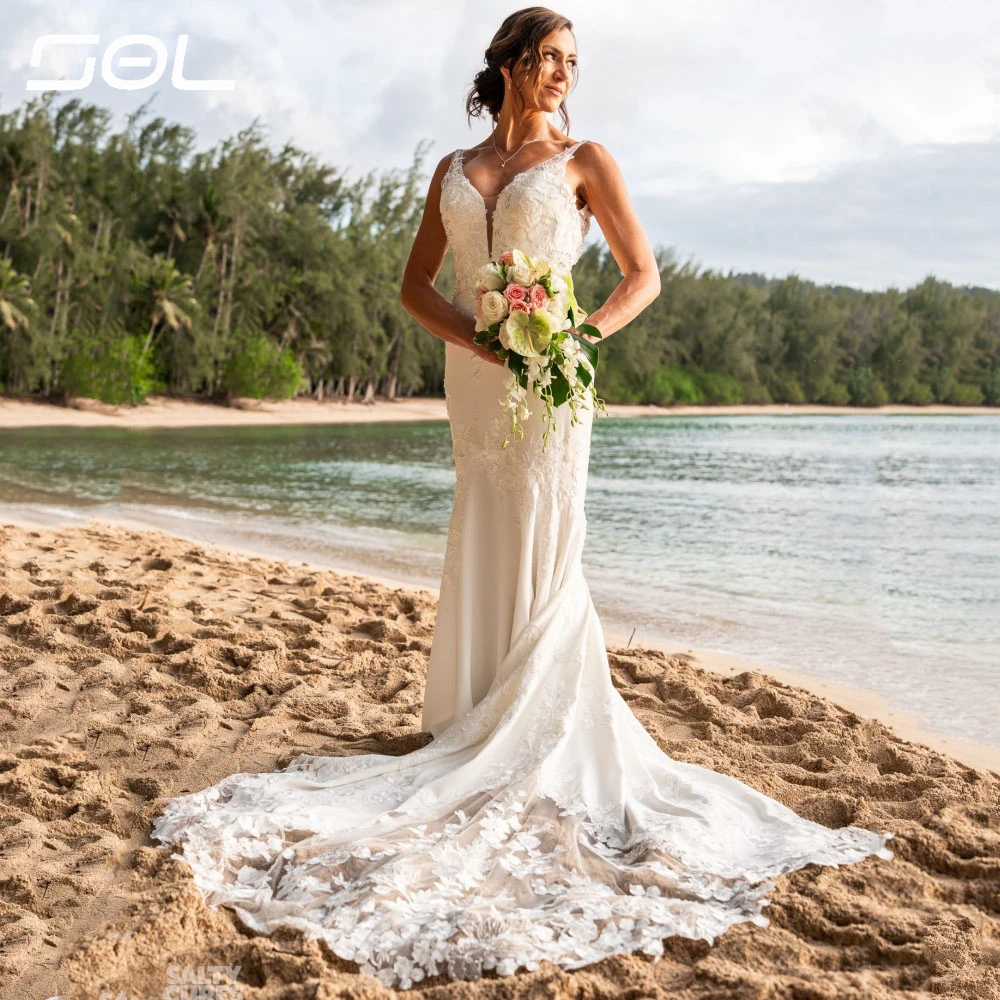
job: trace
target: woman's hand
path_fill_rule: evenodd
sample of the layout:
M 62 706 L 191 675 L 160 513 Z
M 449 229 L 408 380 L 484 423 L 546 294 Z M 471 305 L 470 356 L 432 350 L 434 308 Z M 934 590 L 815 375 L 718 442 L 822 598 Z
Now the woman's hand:
M 490 349 L 471 340 L 468 344 L 471 351 L 478 357 L 488 363 L 506 367 L 506 362 L 500 358 Z
M 491 364 L 498 365 L 502 367 L 506 367 L 506 362 L 498 357 L 495 353 L 482 346 L 474 343 L 472 347 L 474 353 L 483 360 Z

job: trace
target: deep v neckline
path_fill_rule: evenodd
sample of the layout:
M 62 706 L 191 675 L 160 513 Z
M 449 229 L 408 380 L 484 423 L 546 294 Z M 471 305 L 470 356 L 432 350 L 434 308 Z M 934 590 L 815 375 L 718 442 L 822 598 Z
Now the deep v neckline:
M 486 248 L 489 260 L 493 260 L 492 246 L 494 233 L 493 224 L 501 199 L 505 193 L 518 178 L 568 153 L 573 152 L 587 140 L 583 140 L 554 154 L 513 175 L 498 193 L 492 211 L 488 209 L 485 198 L 466 175 L 464 168 L 464 160 L 467 149 L 458 151 L 458 171 L 462 179 L 477 197 L 483 210 Z M 563 176 L 563 185 L 573 198 L 574 209 L 579 213 L 584 210 L 576 206 L 576 194 Z

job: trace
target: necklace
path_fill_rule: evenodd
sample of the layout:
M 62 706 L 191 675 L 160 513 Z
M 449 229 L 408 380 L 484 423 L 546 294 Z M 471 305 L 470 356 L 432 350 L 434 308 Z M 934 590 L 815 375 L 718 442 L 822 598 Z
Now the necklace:
M 515 152 L 511 154 L 505 159 L 500 153 L 496 146 L 495 139 L 491 140 L 497 154 L 501 161 L 502 167 L 505 167 L 507 162 L 515 156 L 523 147 L 531 142 L 539 141 L 543 141 L 549 137 L 541 137 L 536 139 L 530 139 L 524 142 Z

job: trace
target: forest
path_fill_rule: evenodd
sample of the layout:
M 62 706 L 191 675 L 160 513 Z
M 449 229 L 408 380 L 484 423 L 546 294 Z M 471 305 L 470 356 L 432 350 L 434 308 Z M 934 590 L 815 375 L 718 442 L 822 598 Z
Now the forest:
M 127 117 L 122 131 L 113 132 L 111 111 L 73 99 L 57 104 L 51 91 L 0 116 L 0 392 L 60 402 L 78 396 L 137 406 L 152 393 L 224 401 L 236 397 L 364 398 L 443 394 L 444 344 L 405 313 L 399 299 L 401 276 L 422 212 L 430 171 L 425 169 L 426 144 L 420 143 L 409 169 L 372 172 L 349 182 L 349 167 L 333 166 L 290 144 L 272 150 L 259 120 L 208 150 L 199 151 L 193 130 L 149 114 L 149 101 Z M 873 407 L 884 403 L 1000 405 L 1000 290 L 951 285 L 930 275 L 913 288 L 872 291 L 817 285 L 796 275 L 722 274 L 680 259 L 677 249 L 655 248 L 663 289 L 658 299 L 602 346 L 597 385 L 607 403 L 819 403 Z M 623 276 L 603 241 L 589 243 L 573 274 L 582 307 L 593 313 Z M 450 252 L 435 285 L 448 298 L 455 280 Z

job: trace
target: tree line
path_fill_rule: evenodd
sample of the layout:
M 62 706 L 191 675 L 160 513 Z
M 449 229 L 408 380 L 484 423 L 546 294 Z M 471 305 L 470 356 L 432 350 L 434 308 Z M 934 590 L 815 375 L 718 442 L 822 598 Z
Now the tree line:
M 259 121 L 206 151 L 196 152 L 193 130 L 148 114 L 148 101 L 112 132 L 110 111 L 74 98 L 58 106 L 50 92 L 0 116 L 0 391 L 58 401 L 75 395 L 137 405 L 153 392 L 218 399 L 234 396 L 344 398 L 443 394 L 444 344 L 411 319 L 398 300 L 402 273 L 423 209 L 425 143 L 419 146 L 409 169 L 369 173 L 357 180 L 290 144 L 271 151 Z M 930 275 L 913 288 L 870 292 L 839 286 L 819 286 L 794 274 L 780 279 L 705 270 L 658 247 L 662 295 L 601 349 L 600 394 L 609 403 L 825 403 L 869 406 L 890 402 L 1000 405 L 1000 291 L 954 286 Z M 606 246 L 592 242 L 573 271 L 578 299 L 592 313 L 623 276 Z M 449 296 L 455 274 L 449 253 L 436 283 Z

